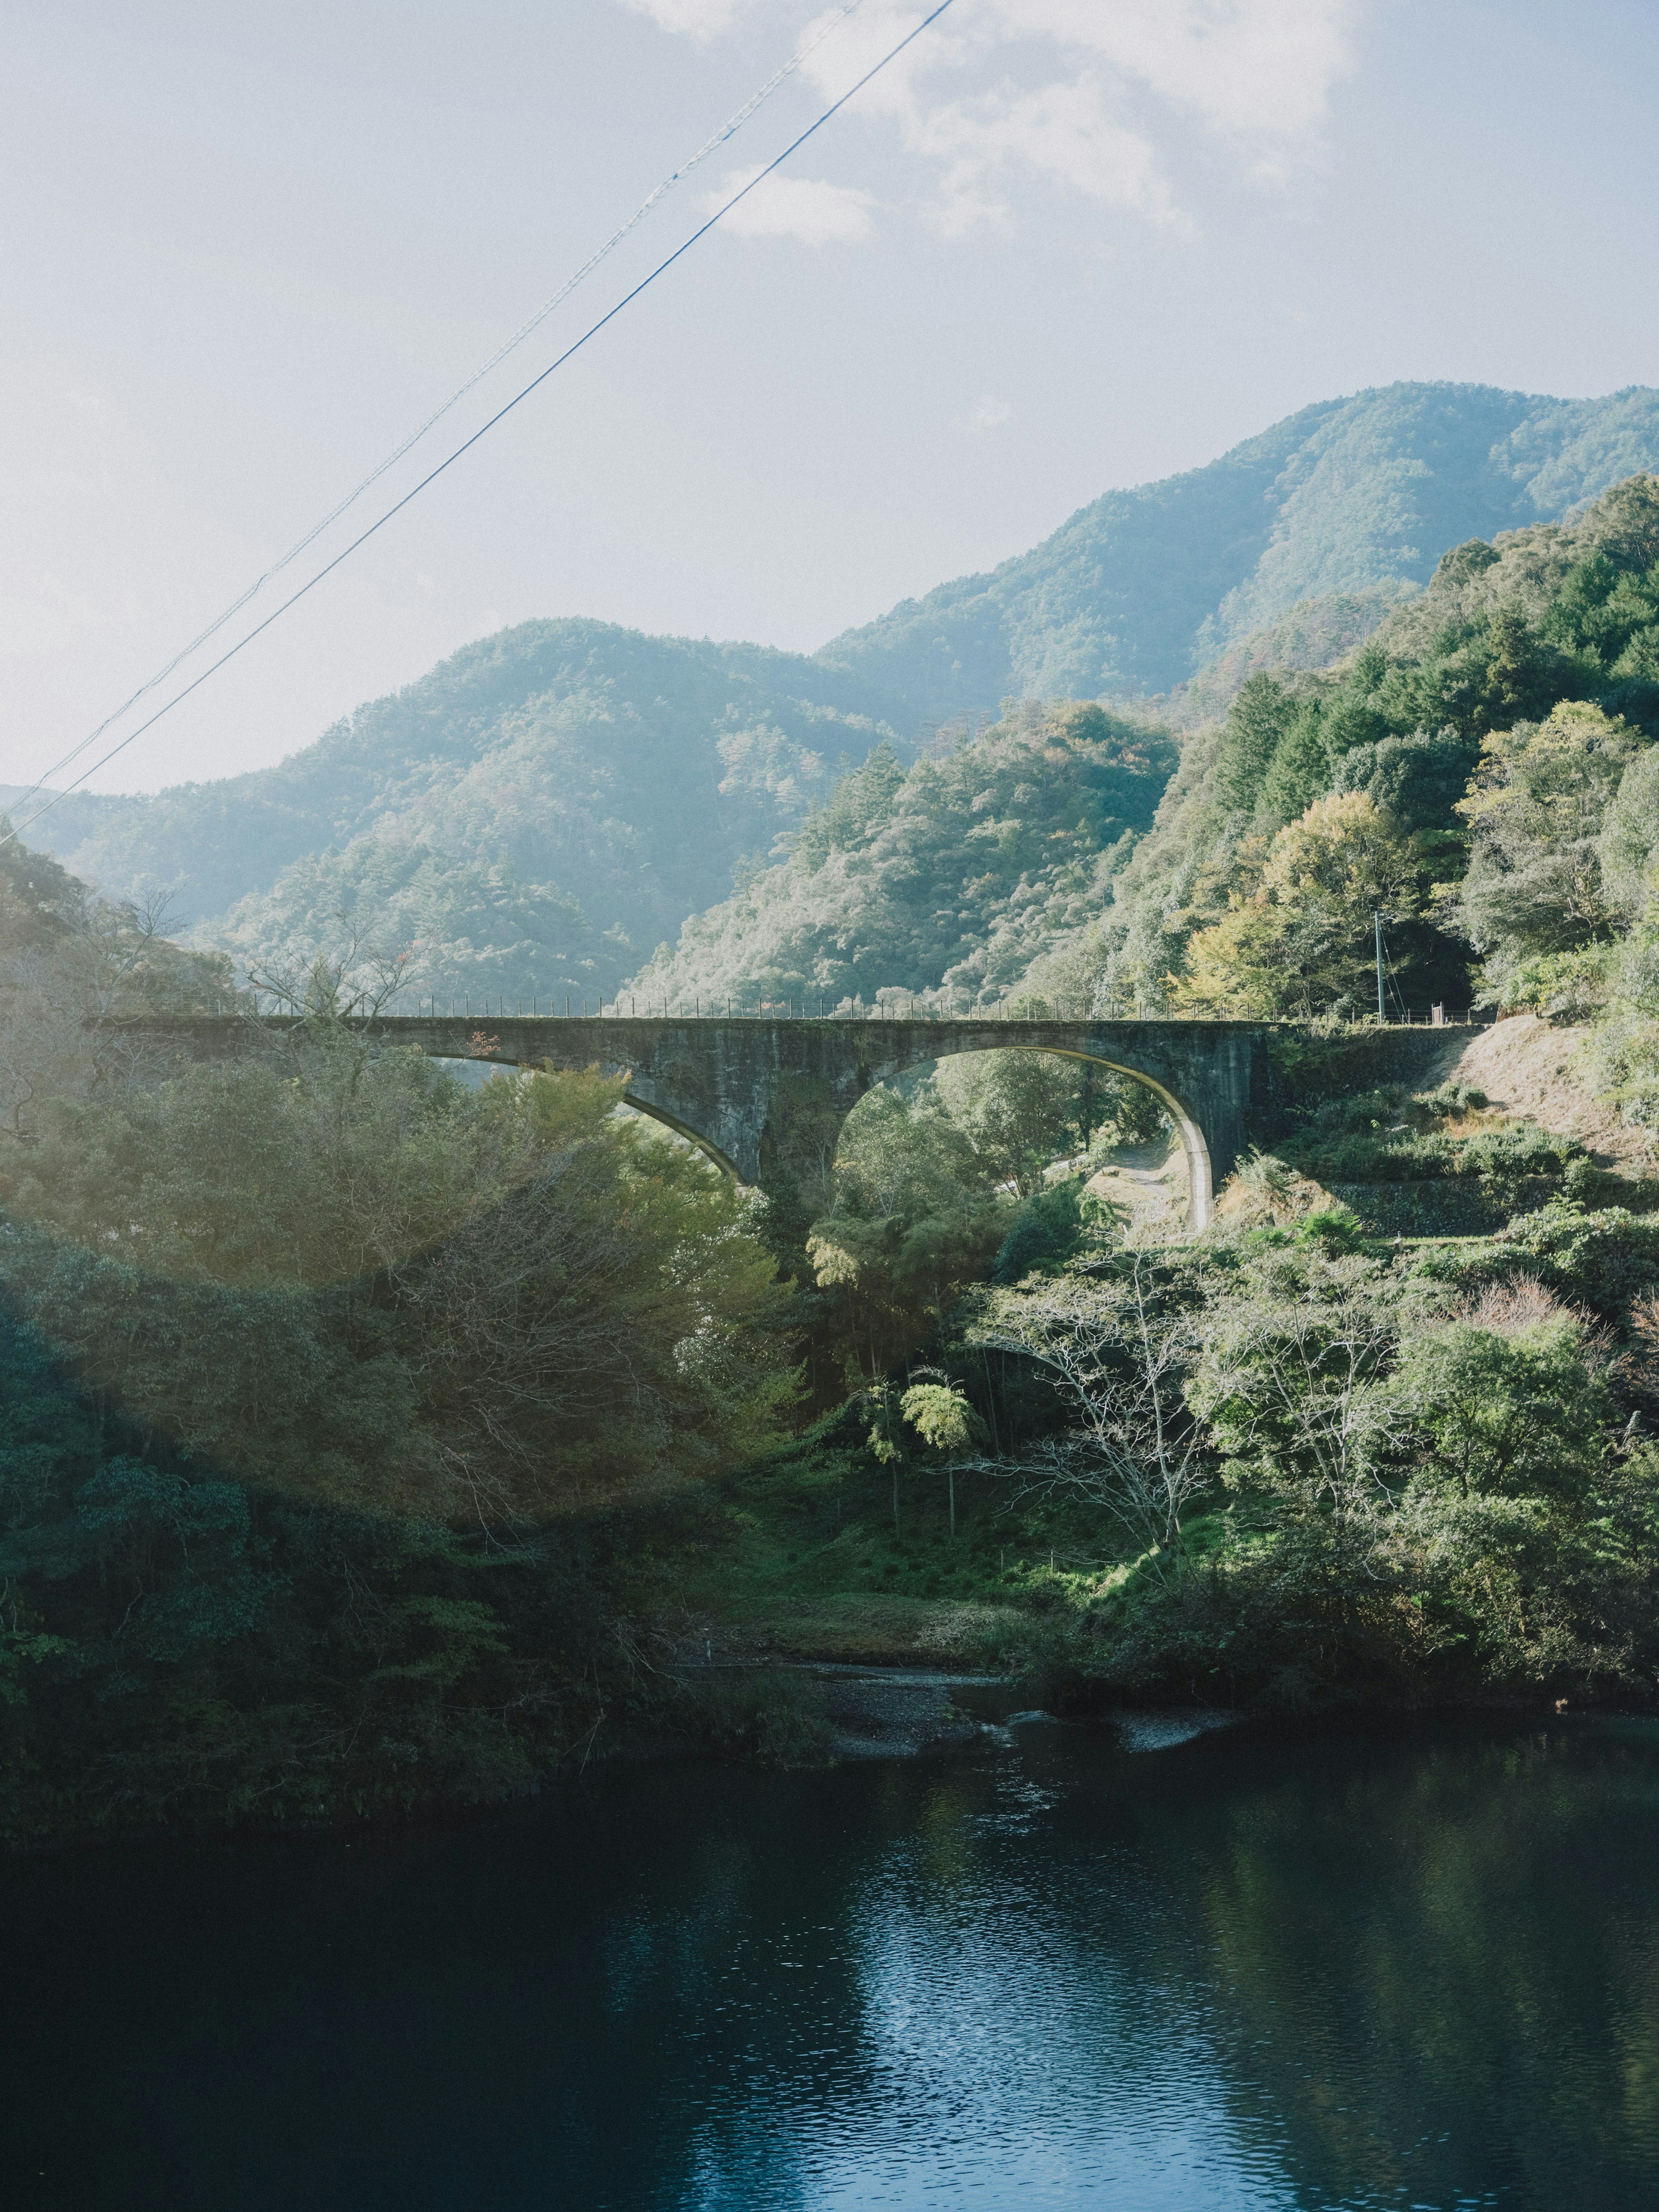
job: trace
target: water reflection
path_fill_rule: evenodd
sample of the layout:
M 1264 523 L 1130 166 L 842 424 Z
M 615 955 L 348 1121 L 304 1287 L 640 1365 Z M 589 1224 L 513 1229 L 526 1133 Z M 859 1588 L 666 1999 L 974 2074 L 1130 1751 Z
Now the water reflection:
M 851 2212 L 851 2208 L 1118 2206 L 1142 2212 L 1486 2206 L 1618 2212 L 1659 2201 L 1659 1728 L 1592 1722 L 1542 1730 L 1475 1725 L 1290 1740 L 1223 1733 L 1135 1755 L 1109 1730 L 1030 1727 L 952 1759 L 777 1778 L 679 1767 L 605 1774 L 552 1803 L 465 1829 L 12 1863 L 0 1872 L 0 1927 L 8 1960 L 0 2178 L 7 2204 L 371 2211 Z

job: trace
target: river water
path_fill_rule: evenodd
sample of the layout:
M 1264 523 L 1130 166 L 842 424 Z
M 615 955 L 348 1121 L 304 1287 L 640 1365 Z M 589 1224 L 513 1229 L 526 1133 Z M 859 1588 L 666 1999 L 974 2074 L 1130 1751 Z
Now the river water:
M 1659 2204 L 1659 1723 L 1566 1717 L 1549 1723 L 1430 1723 L 1283 1734 L 1024 1722 L 927 1759 L 865 1758 L 823 1772 L 772 1776 L 695 1765 L 601 1768 L 530 1806 L 446 1827 L 155 1846 L 1 1863 L 0 2203 L 105 2212 L 848 2212 L 959 2206 L 977 2212 L 1267 2212 L 1267 2208 L 1534 2208 L 1540 2212 L 1639 2212 Z

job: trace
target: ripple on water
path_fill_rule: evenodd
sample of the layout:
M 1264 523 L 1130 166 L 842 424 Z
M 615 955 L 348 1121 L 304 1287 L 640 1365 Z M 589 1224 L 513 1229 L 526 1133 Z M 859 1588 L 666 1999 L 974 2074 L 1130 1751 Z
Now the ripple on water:
M 1651 1723 L 1442 1723 L 1294 1737 L 1208 1726 L 1209 1716 L 1138 1713 L 1103 1726 L 1027 1721 L 951 1753 L 772 1777 L 689 1766 L 600 1773 L 533 1808 L 457 1830 L 357 1836 L 0 1864 L 8 2005 L 0 2017 L 0 2202 L 72 2212 L 848 2212 L 866 2207 L 1164 2212 L 1644 2212 L 1659 2198 L 1659 1736 Z

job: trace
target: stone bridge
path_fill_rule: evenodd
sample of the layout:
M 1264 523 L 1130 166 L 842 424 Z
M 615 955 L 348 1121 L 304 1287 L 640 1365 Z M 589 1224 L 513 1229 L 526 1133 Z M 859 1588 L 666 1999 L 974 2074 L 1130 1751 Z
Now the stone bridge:
M 775 1112 L 786 1084 L 804 1079 L 841 1119 L 871 1087 L 944 1056 L 994 1049 L 1036 1050 L 1097 1064 L 1147 1085 L 1175 1121 L 1188 1160 L 1191 1223 L 1200 1228 L 1210 1220 L 1215 1193 L 1244 1149 L 1248 1111 L 1266 1103 L 1270 1083 L 1264 1024 L 1227 1021 L 1134 1020 L 552 1017 L 435 1016 L 353 1018 L 344 1026 L 386 1048 L 414 1047 L 434 1057 L 627 1076 L 626 1101 L 702 1146 L 727 1172 L 747 1184 L 761 1182 L 775 1152 Z M 278 1048 L 307 1026 L 301 1018 L 230 1016 L 136 1021 L 120 1025 L 167 1061 L 221 1059 Z

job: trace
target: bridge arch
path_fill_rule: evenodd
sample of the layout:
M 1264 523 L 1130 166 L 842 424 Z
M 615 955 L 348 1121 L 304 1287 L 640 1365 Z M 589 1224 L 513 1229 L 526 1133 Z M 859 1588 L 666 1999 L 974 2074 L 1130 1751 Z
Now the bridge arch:
M 734 1182 L 740 1184 L 745 1181 L 735 1163 L 714 1141 L 663 1106 L 635 1095 L 631 1089 L 624 1089 L 621 1103 L 666 1128 L 702 1152 L 711 1163 Z M 527 1063 L 538 1068 L 542 1062 Z

